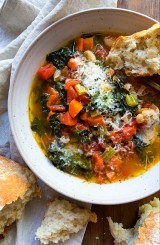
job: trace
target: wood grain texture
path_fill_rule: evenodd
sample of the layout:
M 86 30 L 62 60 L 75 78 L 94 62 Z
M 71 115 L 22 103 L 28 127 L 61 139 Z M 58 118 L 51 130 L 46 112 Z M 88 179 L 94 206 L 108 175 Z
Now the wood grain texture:
M 148 202 L 153 199 L 154 195 L 155 196 L 160 198 L 160 192 L 151 196 L 138 201 L 127 204 L 119 205 L 104 205 L 106 206 L 94 205 L 92 207 L 92 211 L 96 212 L 96 213 L 98 217 L 98 222 L 95 224 L 90 223 L 87 228 L 82 244 L 83 245 L 114 245 L 113 240 L 109 231 L 108 223 L 106 218 L 110 216 L 114 221 L 123 223 L 125 228 L 133 227 L 135 225 L 136 221 L 138 218 L 138 208 L 143 204 Z M 160 0 L 119 0 L 118 3 L 118 7 L 123 8 L 130 9 L 147 15 L 159 21 L 160 21 Z

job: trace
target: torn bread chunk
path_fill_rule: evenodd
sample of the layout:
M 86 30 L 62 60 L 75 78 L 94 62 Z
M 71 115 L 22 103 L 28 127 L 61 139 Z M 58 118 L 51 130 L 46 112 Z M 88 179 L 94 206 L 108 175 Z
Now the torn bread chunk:
M 110 217 L 108 219 L 110 231 L 113 237 L 114 237 L 114 241 L 115 245 L 159 245 L 160 243 L 160 200 L 157 198 L 153 198 L 155 199 L 147 204 L 142 205 L 139 209 L 139 214 L 140 218 L 137 222 L 134 228 L 128 229 L 124 229 L 122 223 L 114 223 Z
M 36 237 L 39 239 L 42 244 L 47 244 L 50 242 L 58 243 L 60 241 L 64 241 L 69 239 L 70 238 L 70 234 L 75 233 L 76 233 L 80 230 L 90 221 L 95 223 L 97 221 L 97 217 L 96 214 L 87 209 L 81 208 L 79 207 L 75 204 L 63 199 L 64 200 L 55 199 L 54 201 L 49 203 L 45 215 L 44 220 L 43 220 L 41 225 L 38 229 L 36 233 Z
M 32 173 L 28 168 L 22 166 L 15 162 L 10 159 L 0 156 L 0 234 L 5 235 L 5 228 L 10 225 L 15 221 L 19 219 L 26 204 L 29 201 L 34 197 L 36 196 L 40 196 L 41 190 L 40 192 L 40 188 L 36 185 L 36 179 Z
M 121 36 L 117 38 L 112 47 L 105 61 L 107 66 L 108 64 L 115 69 L 119 70 L 123 69 L 128 76 L 150 76 L 154 74 L 160 74 L 160 23 L 156 23 L 150 28 L 146 30 L 141 31 L 129 36 Z

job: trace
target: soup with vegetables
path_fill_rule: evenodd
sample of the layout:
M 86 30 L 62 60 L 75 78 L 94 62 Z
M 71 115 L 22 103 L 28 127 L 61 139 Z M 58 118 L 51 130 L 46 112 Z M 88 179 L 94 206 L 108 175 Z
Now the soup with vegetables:
M 34 136 L 38 144 L 55 167 L 70 174 L 75 175 L 89 181 L 100 183 L 105 183 L 123 180 L 140 175 L 156 164 L 160 159 L 160 137 L 159 114 L 160 97 L 158 92 L 142 82 L 140 78 L 127 77 L 121 72 L 117 72 L 105 64 L 105 60 L 112 44 L 116 37 L 103 34 L 93 34 L 89 35 L 83 35 L 70 42 L 65 46 L 57 50 L 47 54 L 45 64 L 39 68 L 34 80 L 30 95 L 29 104 L 29 117 Z

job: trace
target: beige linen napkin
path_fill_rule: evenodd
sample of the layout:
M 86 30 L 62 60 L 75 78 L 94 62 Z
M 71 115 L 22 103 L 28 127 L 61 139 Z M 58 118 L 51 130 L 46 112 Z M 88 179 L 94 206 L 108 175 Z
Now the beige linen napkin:
M 10 133 L 7 110 L 7 100 L 9 85 L 12 80 L 16 68 L 26 49 L 30 44 L 46 27 L 63 17 L 76 12 L 90 8 L 109 7 L 117 7 L 117 0 L 41 0 L 0 0 L 0 76 L 0 154 L 13 159 L 22 164 L 25 164 L 16 147 L 12 136 Z M 39 241 L 35 240 L 35 232 L 41 223 L 45 211 L 47 200 L 61 195 L 50 188 L 39 180 L 38 181 L 43 190 L 44 194 L 42 200 L 35 199 L 27 205 L 20 221 L 13 225 L 8 235 L 4 240 L 0 242 L 0 245 L 36 245 L 40 244 Z M 64 245 L 77 245 L 81 244 L 85 230 L 85 229 L 77 234 L 72 236 L 70 240 L 62 244 Z M 84 206 L 90 206 L 80 203 Z

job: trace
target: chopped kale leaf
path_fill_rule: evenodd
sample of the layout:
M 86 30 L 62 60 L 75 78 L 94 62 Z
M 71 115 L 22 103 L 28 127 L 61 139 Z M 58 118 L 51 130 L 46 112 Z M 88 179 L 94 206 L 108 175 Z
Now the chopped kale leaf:
M 62 68 L 66 65 L 67 65 L 68 60 L 72 57 L 73 57 L 73 53 L 71 49 L 68 47 L 64 47 L 56 51 L 52 52 L 51 53 L 47 55 L 46 59 L 49 63 L 50 62 L 58 68 Z
M 63 104 L 67 104 L 67 94 L 65 89 L 64 88 L 64 84 L 61 82 L 56 82 L 55 84 L 55 88 L 59 93 L 61 100 L 61 101 Z
M 46 106 L 49 96 L 47 93 L 43 93 L 41 97 L 40 98 L 40 102 L 41 108 L 43 113 L 47 115 L 49 113 L 49 109 L 47 108 L 47 104 Z
M 74 132 L 74 135 L 81 143 L 86 144 L 90 144 L 91 142 L 91 135 L 90 131 L 85 129 L 86 130 L 77 130 L 77 128 Z
M 52 129 L 52 134 L 56 136 L 54 137 L 60 138 L 61 136 L 61 130 L 64 126 L 59 120 L 59 113 L 56 113 L 52 115 L 49 120 L 49 124 L 51 131 Z
M 36 117 L 35 117 L 31 124 L 31 129 L 40 135 L 43 135 L 45 133 L 46 129 L 46 128 L 44 120 L 40 120 Z

